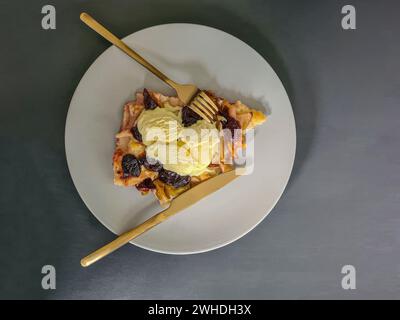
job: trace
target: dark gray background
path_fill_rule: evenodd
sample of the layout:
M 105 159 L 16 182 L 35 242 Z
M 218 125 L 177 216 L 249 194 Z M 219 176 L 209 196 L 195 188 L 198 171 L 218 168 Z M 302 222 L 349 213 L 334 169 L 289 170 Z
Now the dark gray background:
M 10 1 L 0 1 L 0 102 L 1 109 L 0 128 L 0 208 L 1 212 L 0 267 L 0 298 L 129 298 L 133 299 L 216 298 L 324 298 L 400 298 L 400 251 L 400 102 L 399 57 L 400 3 L 396 1 L 339 0 L 323 1 L 161 1 Z M 296 120 L 298 143 L 294 170 L 286 192 L 267 219 L 246 236 L 229 246 L 207 253 L 189 256 L 171 256 L 149 252 L 129 245 L 88 269 L 81 268 L 78 261 L 91 250 L 114 238 L 94 217 L 84 205 L 73 185 L 67 168 L 64 145 L 64 126 L 69 103 L 77 84 L 87 68 L 109 45 L 79 21 L 80 11 L 88 11 L 122 37 L 146 27 L 171 22 L 189 22 L 212 26 L 233 34 L 257 50 L 273 67 L 284 83 L 292 102 Z M 341 28 L 341 6 L 352 3 L 357 9 L 357 30 L 345 31 Z M 50 263 L 57 268 L 57 289 L 49 292 L 41 289 L 41 267 Z M 357 272 L 357 290 L 344 291 L 341 287 L 341 267 L 348 264 L 355 265 Z M 57 29 L 49 32 L 41 29 L 42 5 L 54 4 L 57 11 Z

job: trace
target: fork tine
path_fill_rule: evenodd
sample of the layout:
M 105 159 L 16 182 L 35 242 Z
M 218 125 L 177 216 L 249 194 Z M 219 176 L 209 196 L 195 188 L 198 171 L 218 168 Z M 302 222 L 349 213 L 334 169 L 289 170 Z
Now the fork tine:
M 209 105 L 203 98 L 199 96 L 194 100 L 197 101 L 201 106 L 202 104 L 203 109 L 205 109 L 214 119 L 216 112 L 214 110 L 214 108 Z
M 189 107 L 196 113 L 201 116 L 204 120 L 206 120 L 211 123 L 212 123 L 212 117 L 211 117 L 202 111 L 202 109 L 198 107 L 195 103 L 195 101 L 193 101 L 190 105 Z
M 215 104 L 211 99 L 205 92 L 201 91 L 199 94 L 200 98 L 201 97 L 211 106 L 215 113 L 217 113 L 219 111 L 217 106 Z
M 213 119 L 213 117 L 212 113 L 211 113 L 206 109 L 196 100 L 195 99 L 192 103 L 193 106 L 197 108 L 197 110 L 200 110 L 203 114 L 207 116 L 208 119 Z
M 195 97 L 192 100 L 189 106 L 191 109 L 204 119 L 211 123 L 215 122 L 217 117 L 217 114 L 219 110 L 215 103 L 211 100 L 205 92 L 201 91 L 199 91 Z

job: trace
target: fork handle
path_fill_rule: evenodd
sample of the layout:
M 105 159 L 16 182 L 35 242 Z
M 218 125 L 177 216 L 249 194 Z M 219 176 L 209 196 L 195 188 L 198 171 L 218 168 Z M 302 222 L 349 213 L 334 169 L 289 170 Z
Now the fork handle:
M 156 68 L 128 46 L 121 40 L 113 34 L 93 18 L 89 14 L 85 13 L 81 13 L 80 18 L 83 22 L 103 37 L 121 50 L 143 66 L 167 84 L 176 90 L 177 84 L 169 78 Z

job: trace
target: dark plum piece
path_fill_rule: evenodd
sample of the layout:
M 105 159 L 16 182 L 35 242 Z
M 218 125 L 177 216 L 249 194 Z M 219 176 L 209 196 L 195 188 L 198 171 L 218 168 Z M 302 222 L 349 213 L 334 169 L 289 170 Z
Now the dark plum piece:
M 141 171 L 140 163 L 134 155 L 130 154 L 125 154 L 122 159 L 122 163 L 123 175 L 125 178 L 133 176 L 137 177 L 140 175 Z
M 156 188 L 153 182 L 150 178 L 147 178 L 140 183 L 136 185 L 136 188 L 141 191 L 146 191 L 151 190 Z
M 146 88 L 144 88 L 143 93 L 144 105 L 145 109 L 150 110 L 152 110 L 158 107 L 158 105 L 155 101 L 151 96 L 149 92 Z
M 146 156 L 142 158 L 141 157 L 140 161 L 143 166 L 147 169 L 151 171 L 160 172 L 163 168 L 162 164 L 158 161 L 154 159 L 152 159 L 149 161 Z
M 221 112 L 222 116 L 227 120 L 221 120 L 222 128 L 225 129 L 229 129 L 231 132 L 233 137 L 234 133 L 234 130 L 237 129 L 241 129 L 239 122 L 228 114 L 227 110 L 226 109 L 222 111 Z
M 139 131 L 137 126 L 135 126 L 131 128 L 131 132 L 133 136 L 137 141 L 142 142 L 142 136 L 140 132 Z
M 187 106 L 184 106 L 182 109 L 182 122 L 184 126 L 184 127 L 188 127 L 196 123 L 197 121 L 202 119 L 203 118 Z
M 159 172 L 159 179 L 163 182 L 176 188 L 182 187 L 186 185 L 190 182 L 191 178 L 190 176 L 182 176 L 172 171 L 166 170 L 164 169 Z

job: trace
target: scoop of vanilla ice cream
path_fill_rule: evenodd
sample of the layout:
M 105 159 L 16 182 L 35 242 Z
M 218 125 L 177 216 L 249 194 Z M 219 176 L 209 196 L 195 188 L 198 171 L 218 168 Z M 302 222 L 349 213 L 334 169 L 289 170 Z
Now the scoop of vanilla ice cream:
M 145 145 L 149 145 L 157 141 L 167 143 L 177 140 L 178 135 L 182 128 L 182 125 L 179 117 L 178 112 L 174 107 L 168 105 L 162 108 L 159 107 L 152 110 L 144 110 L 140 115 L 138 119 L 137 125 L 138 129 L 142 136 L 143 142 Z
M 190 127 L 186 128 L 182 125 L 181 117 L 179 111 L 181 107 L 172 107 L 167 102 L 163 108 L 157 108 L 153 110 L 144 110 L 139 117 L 137 125 L 140 132 L 142 134 L 143 142 L 146 146 L 146 152 L 148 157 L 156 159 L 161 162 L 166 170 L 173 171 L 181 175 L 187 175 L 196 176 L 206 171 L 214 156 L 218 150 L 219 139 L 218 132 L 215 126 L 204 120 L 200 120 Z

